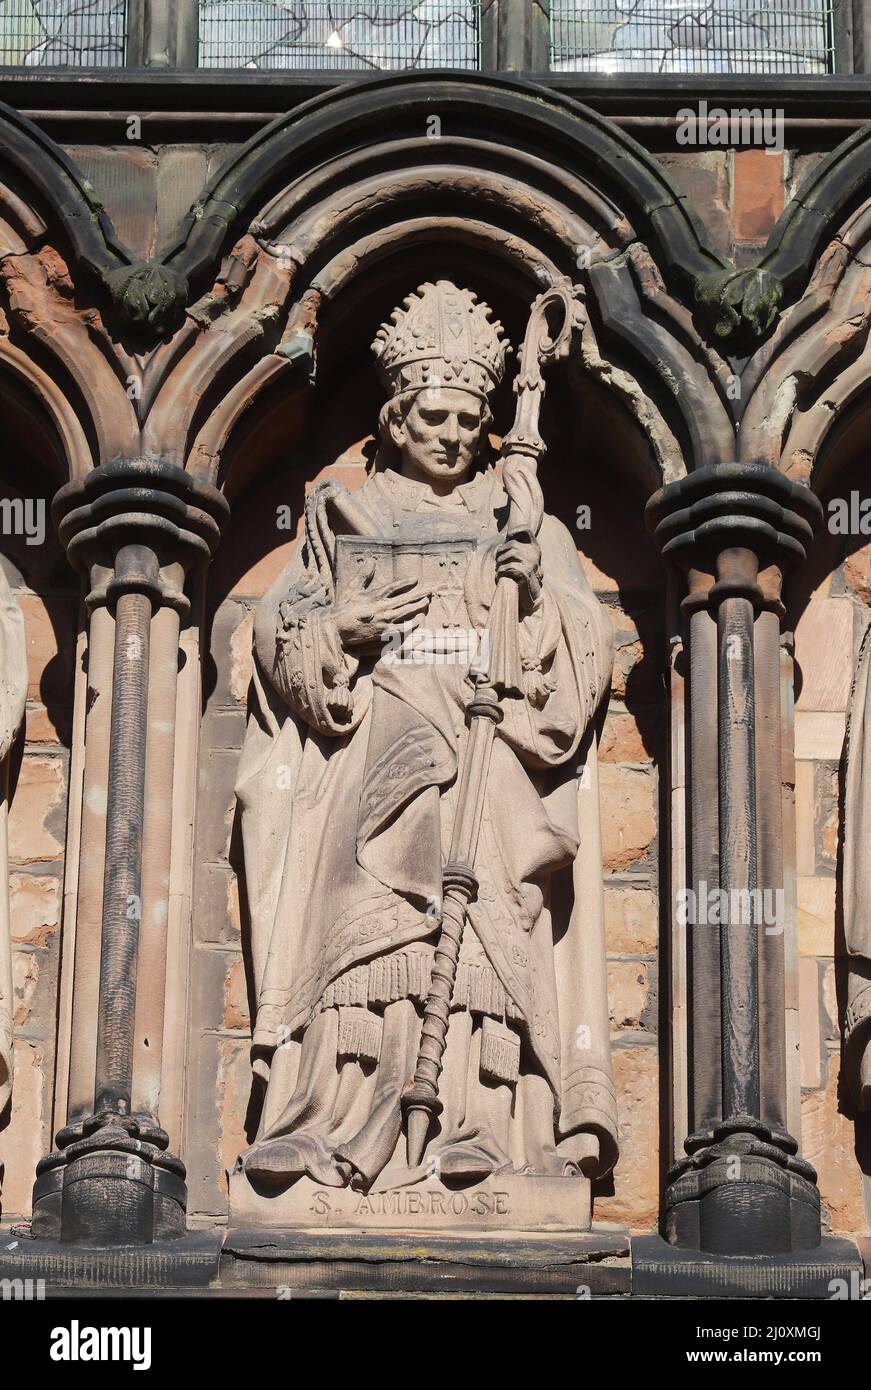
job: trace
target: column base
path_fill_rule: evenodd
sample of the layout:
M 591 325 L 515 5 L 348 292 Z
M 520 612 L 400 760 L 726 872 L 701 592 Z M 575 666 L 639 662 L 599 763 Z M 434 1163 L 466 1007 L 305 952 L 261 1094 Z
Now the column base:
M 730 1123 L 715 1130 L 715 1142 L 676 1164 L 670 1173 L 665 1199 L 665 1235 L 669 1246 L 724 1255 L 771 1255 L 816 1250 L 822 1237 L 820 1203 L 813 1167 L 781 1145 L 795 1145 L 787 1135 L 775 1143 L 769 1131 L 756 1124 L 754 1133 Z
M 58 1133 L 58 1149 L 39 1161 L 33 1193 L 32 1235 L 37 1239 L 88 1245 L 117 1244 L 141 1245 L 184 1236 L 186 1229 L 186 1193 L 184 1164 L 166 1151 L 169 1137 L 149 1117 L 95 1115 Z
M 133 1297 L 149 1298 L 206 1295 L 219 1287 L 220 1252 L 224 1233 L 222 1229 L 189 1232 L 183 1236 L 142 1245 L 137 1243 L 76 1244 L 47 1239 L 29 1239 L 19 1227 L 0 1227 L 0 1280 L 20 1281 L 24 1298 Z
M 824 1237 L 815 1249 L 770 1255 L 723 1255 L 674 1247 L 657 1234 L 632 1238 L 632 1294 L 644 1298 L 692 1298 L 801 1299 L 824 1300 L 861 1298 L 864 1269 L 860 1252 L 852 1242 L 842 1238 Z

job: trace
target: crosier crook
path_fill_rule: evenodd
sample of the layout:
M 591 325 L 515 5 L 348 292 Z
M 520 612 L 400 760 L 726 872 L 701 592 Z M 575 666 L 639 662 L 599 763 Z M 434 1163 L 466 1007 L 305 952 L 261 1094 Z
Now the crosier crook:
M 469 735 L 459 774 L 457 806 L 448 861 L 443 870 L 441 927 L 435 950 L 414 1077 L 403 1090 L 401 1104 L 405 1120 L 408 1165 L 415 1168 L 421 1161 L 431 1125 L 444 1108 L 438 1094 L 458 961 L 467 912 L 478 885 L 474 868 L 495 730 L 503 717 L 500 698 L 524 696 L 518 637 L 519 609 L 517 581 L 504 575 L 497 582 L 483 650 L 490 653 L 489 670 L 474 671 L 474 692 L 466 707 Z M 515 387 L 517 406 L 513 428 L 502 443 L 503 482 L 510 501 L 508 536 L 512 539 L 535 539 L 543 520 L 543 499 L 536 468 L 546 448 L 539 431 L 539 416 L 545 388 L 543 365 L 567 356 L 583 310 L 576 289 L 565 279 L 539 295 L 533 304 L 523 342 Z

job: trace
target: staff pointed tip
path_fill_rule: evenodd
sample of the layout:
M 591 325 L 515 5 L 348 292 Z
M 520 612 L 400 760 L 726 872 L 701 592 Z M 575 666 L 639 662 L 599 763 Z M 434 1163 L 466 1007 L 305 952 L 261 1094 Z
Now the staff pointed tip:
M 415 1168 L 421 1163 L 429 1126 L 430 1118 L 428 1110 L 422 1106 L 408 1109 L 407 1116 L 407 1160 L 409 1168 Z

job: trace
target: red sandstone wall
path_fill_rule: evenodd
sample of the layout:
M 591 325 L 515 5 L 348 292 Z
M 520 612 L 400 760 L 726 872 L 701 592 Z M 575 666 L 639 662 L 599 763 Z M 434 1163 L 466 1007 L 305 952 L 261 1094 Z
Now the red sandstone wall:
M 9 821 L 10 894 L 16 1029 L 14 1090 L 10 1113 L 0 1119 L 0 1163 L 2 1167 L 2 1210 L 4 1218 L 28 1214 L 35 1164 L 51 1145 L 56 1023 L 73 673 L 78 622 L 78 586 L 47 524 L 46 544 L 28 546 L 22 538 L 2 537 L 2 563 L 25 620 L 29 679 L 25 729 L 12 754 L 12 797 Z M 15 495 L 0 484 L 0 496 Z

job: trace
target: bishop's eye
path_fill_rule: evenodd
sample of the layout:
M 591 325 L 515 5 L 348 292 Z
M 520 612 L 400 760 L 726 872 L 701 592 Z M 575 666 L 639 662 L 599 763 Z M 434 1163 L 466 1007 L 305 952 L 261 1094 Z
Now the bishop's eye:
M 459 417 L 460 427 L 467 431 L 473 431 L 477 427 L 479 422 L 478 417 L 471 414 L 464 414 Z

